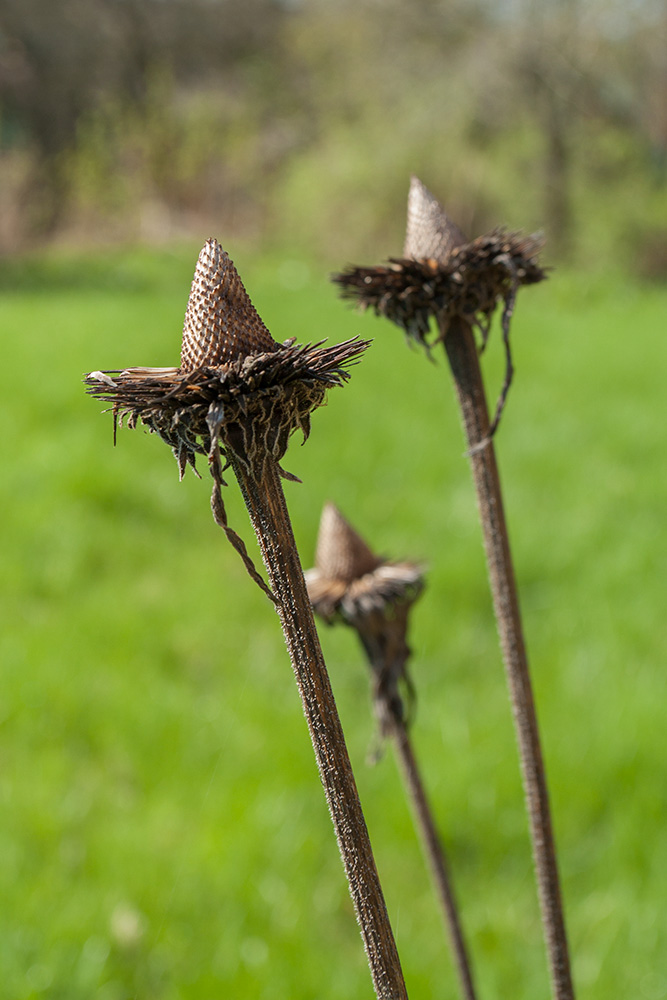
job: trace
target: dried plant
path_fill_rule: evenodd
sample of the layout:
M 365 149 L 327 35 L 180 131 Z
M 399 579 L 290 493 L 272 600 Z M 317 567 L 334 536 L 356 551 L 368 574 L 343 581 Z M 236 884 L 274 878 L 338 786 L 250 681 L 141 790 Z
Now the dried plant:
M 206 456 L 213 481 L 212 510 L 252 576 L 274 602 L 284 632 L 361 931 L 377 996 L 394 1000 L 406 997 L 405 985 L 337 710 L 319 643 L 280 479 L 294 478 L 279 466 L 294 429 L 308 436 L 310 411 L 323 403 L 328 389 L 347 381 L 346 366 L 357 360 L 369 344 L 357 339 L 332 347 L 275 342 L 254 308 L 230 258 L 214 239 L 208 241 L 199 256 L 186 313 L 179 368 L 129 368 L 119 372 L 94 372 L 85 377 L 89 393 L 112 404 L 114 423 L 134 427 L 140 421 L 173 449 L 181 477 L 188 465 L 196 469 L 196 455 Z M 228 527 L 221 489 L 224 483 L 221 456 L 237 478 L 257 536 L 269 578 L 268 586 L 255 568 L 240 537 Z
M 332 503 L 324 507 L 321 519 L 314 568 L 305 572 L 308 590 L 315 612 L 328 624 L 342 622 L 357 631 L 371 670 L 373 703 L 381 734 L 393 740 L 417 826 L 446 924 L 463 995 L 468 1000 L 476 998 L 471 966 L 449 872 L 445 853 L 425 790 L 408 731 L 408 719 L 403 692 L 407 693 L 409 703 L 414 703 L 414 688 L 407 669 L 410 651 L 407 641 L 409 612 L 424 588 L 422 567 L 412 562 L 393 562 L 377 557 Z
M 407 334 L 428 346 L 442 342 L 451 369 L 461 409 L 479 507 L 494 606 L 508 680 L 518 742 L 553 992 L 557 1000 L 573 1000 L 574 996 L 547 786 L 500 485 L 492 438 L 504 406 L 513 372 L 509 338 L 510 322 L 519 286 L 540 281 L 546 275 L 535 258 L 542 245 L 540 238 L 496 231 L 468 243 L 439 203 L 417 178 L 412 179 L 409 198 L 407 233 L 403 258 L 391 260 L 387 266 L 368 268 L 352 267 L 334 277 L 345 295 L 397 323 Z M 506 374 L 494 418 L 490 423 L 478 355 L 486 343 L 493 314 L 502 302 L 501 323 L 506 353 Z M 480 337 L 479 350 L 475 340 L 476 331 Z M 431 319 L 437 327 L 431 332 Z
M 408 205 L 408 222 L 403 257 L 390 259 L 386 266 L 349 268 L 332 278 L 341 286 L 343 297 L 356 300 L 363 309 L 371 308 L 403 329 L 407 335 L 430 350 L 437 343 L 445 342 L 450 328 L 461 320 L 479 333 L 482 351 L 487 343 L 492 319 L 500 302 L 503 306 L 501 321 L 506 358 L 506 374 L 488 436 L 492 436 L 498 425 L 513 376 L 513 368 L 509 336 L 511 319 L 518 289 L 521 285 L 540 282 L 547 275 L 536 259 L 543 243 L 541 236 L 527 236 L 498 229 L 468 242 L 434 197 L 417 178 L 412 178 Z

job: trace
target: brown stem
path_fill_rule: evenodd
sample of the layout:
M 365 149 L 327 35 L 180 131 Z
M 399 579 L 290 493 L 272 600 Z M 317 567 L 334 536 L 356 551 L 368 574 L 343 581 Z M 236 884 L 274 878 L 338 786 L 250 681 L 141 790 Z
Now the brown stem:
M 573 1000 L 574 996 L 545 771 L 540 744 L 537 719 L 529 672 L 494 447 L 491 440 L 475 450 L 489 435 L 489 418 L 476 345 L 472 329 L 465 321 L 459 320 L 450 325 L 443 341 L 455 382 L 467 438 L 482 527 L 493 600 L 510 693 L 528 811 L 542 918 L 549 960 L 553 995 L 558 1000 Z
M 450 879 L 443 845 L 438 835 L 433 816 L 423 785 L 405 723 L 396 721 L 393 727 L 394 741 L 399 762 L 414 812 L 416 823 L 421 836 L 423 847 L 429 864 L 448 933 L 463 994 L 466 1000 L 476 1000 L 470 960 L 468 955 L 453 888 Z
M 371 669 L 374 707 L 381 734 L 392 736 L 416 825 L 442 910 L 463 994 L 466 1000 L 476 1000 L 471 967 L 452 885 L 449 876 L 445 853 L 426 794 L 407 729 L 404 704 L 398 689 L 398 682 L 401 677 L 412 698 L 414 694 L 407 667 L 410 650 L 406 640 L 409 605 L 406 601 L 382 612 L 377 610 L 367 611 L 345 618 L 359 636 Z
M 407 993 L 365 822 L 332 690 L 322 654 L 276 463 L 267 457 L 264 475 L 260 483 L 237 462 L 232 463 L 260 545 L 301 697 L 321 778 L 325 791 L 365 948 L 377 997 L 383 1000 L 407 1000 Z

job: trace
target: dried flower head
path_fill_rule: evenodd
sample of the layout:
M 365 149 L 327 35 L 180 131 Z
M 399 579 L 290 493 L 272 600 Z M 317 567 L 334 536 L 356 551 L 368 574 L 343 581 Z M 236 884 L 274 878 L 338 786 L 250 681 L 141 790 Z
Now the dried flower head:
M 480 333 L 482 350 L 487 342 L 492 318 L 499 304 L 503 303 L 501 322 L 507 362 L 506 376 L 491 429 L 492 434 L 500 417 L 513 372 L 509 342 L 509 327 L 518 287 L 544 280 L 546 275 L 536 259 L 544 243 L 540 235 L 527 236 L 498 229 L 468 242 L 437 200 L 417 178 L 413 176 L 409 193 L 407 229 L 403 258 L 391 258 L 384 267 L 350 267 L 332 278 L 341 287 L 343 297 L 356 300 L 363 309 L 370 308 L 393 322 L 428 350 L 445 338 L 453 320 L 461 319 Z M 432 329 L 431 319 L 436 320 L 436 330 Z
M 424 587 L 423 568 L 412 562 L 390 562 L 374 554 L 367 544 L 345 519 L 334 504 L 327 503 L 322 513 L 316 552 L 316 567 L 306 572 L 308 592 L 314 610 L 328 625 L 340 621 L 354 628 L 358 633 L 367 655 L 373 674 L 373 699 L 383 735 L 388 732 L 393 721 L 405 722 L 405 711 L 398 685 L 404 684 L 411 702 L 415 694 L 406 668 L 410 652 L 407 642 L 408 612 Z
M 281 462 L 292 432 L 300 428 L 305 441 L 309 433 L 311 411 L 324 403 L 327 389 L 345 382 L 350 377 L 345 367 L 357 360 L 369 343 L 356 339 L 323 349 L 322 343 L 298 345 L 292 339 L 280 344 L 274 341 L 251 302 L 231 259 L 214 238 L 206 243 L 198 259 L 185 317 L 180 366 L 176 368 L 128 368 L 121 371 L 92 372 L 84 378 L 89 394 L 112 403 L 115 427 L 124 423 L 134 429 L 140 420 L 150 431 L 158 434 L 175 452 L 181 479 L 188 464 L 196 471 L 196 454 L 206 455 L 214 482 L 212 501 L 213 515 L 241 554 L 252 576 L 269 592 L 256 573 L 240 538 L 228 527 L 220 489 L 223 485 L 221 453 L 228 464 L 237 463 L 260 482 L 267 461 Z M 283 477 L 296 479 L 277 465 Z

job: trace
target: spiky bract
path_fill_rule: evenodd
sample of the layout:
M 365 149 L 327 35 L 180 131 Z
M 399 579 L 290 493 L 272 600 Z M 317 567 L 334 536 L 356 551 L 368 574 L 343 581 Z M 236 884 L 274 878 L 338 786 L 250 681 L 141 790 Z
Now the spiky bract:
M 289 340 L 271 352 L 246 355 L 219 367 L 203 367 L 187 373 L 175 369 L 147 376 L 142 369 L 88 374 L 85 380 L 89 394 L 113 404 L 114 415 L 120 424 L 135 427 L 140 420 L 174 449 L 182 475 L 187 463 L 194 467 L 196 454 L 213 455 L 218 444 L 228 459 L 237 459 L 255 478 L 261 478 L 265 462 L 269 457 L 279 462 L 285 453 L 291 433 L 298 428 L 308 437 L 310 412 L 324 402 L 327 389 L 345 382 L 350 377 L 344 366 L 356 361 L 369 344 L 355 338 L 335 346 L 299 345 Z
M 370 308 L 398 325 L 411 337 L 428 348 L 443 340 L 454 317 L 460 317 L 480 331 L 485 343 L 493 314 L 500 301 L 504 303 L 504 312 L 510 314 L 519 285 L 539 282 L 546 276 L 536 259 L 542 247 L 542 238 L 496 230 L 450 251 L 443 260 L 432 258 L 391 258 L 386 265 L 373 267 L 350 267 L 332 278 L 341 287 L 343 297 L 356 300 L 363 309 Z M 433 317 L 436 321 L 435 330 L 430 324 Z
M 339 619 L 351 624 L 374 612 L 391 616 L 396 605 L 403 603 L 412 603 L 423 589 L 423 573 L 418 565 L 408 562 L 381 562 L 375 569 L 350 582 L 325 576 L 317 569 L 307 570 L 306 577 L 310 599 L 316 613 L 330 624 Z

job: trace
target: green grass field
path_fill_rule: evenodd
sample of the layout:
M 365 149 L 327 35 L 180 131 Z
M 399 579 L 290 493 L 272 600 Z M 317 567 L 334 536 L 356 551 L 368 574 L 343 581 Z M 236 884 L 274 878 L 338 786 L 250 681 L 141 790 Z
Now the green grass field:
M 82 392 L 81 373 L 92 369 L 174 363 L 197 247 L 171 253 L 137 252 L 6 264 L 0 274 L 0 326 L 6 353 L 2 369 L 2 673 L 0 761 L 0 997 L 4 1000 L 159 1000 L 366 998 L 373 992 L 277 617 L 211 519 L 208 483 L 189 476 L 179 485 L 175 461 L 158 438 L 123 430 L 113 450 L 111 417 Z M 667 291 L 555 272 L 548 283 L 521 294 L 512 330 L 517 374 L 497 440 L 550 782 L 576 980 L 581 998 L 667 998 L 667 840 L 665 836 L 665 586 L 667 470 L 664 415 Z M 341 305 L 324 275 L 309 273 L 301 261 L 257 260 L 230 247 L 253 299 L 276 339 L 375 337 L 366 358 L 316 416 L 305 448 L 295 438 L 284 464 L 304 482 L 285 486 L 304 565 L 311 564 L 321 506 L 332 498 L 379 551 L 428 561 L 428 587 L 413 616 L 413 671 L 419 697 L 414 738 L 447 847 L 477 972 L 480 1000 L 532 1000 L 549 994 L 514 740 L 467 463 L 447 367 L 407 348 L 398 329 Z M 390 749 L 374 768 L 365 763 L 374 735 L 364 666 L 351 633 L 326 629 L 322 637 L 412 1000 L 457 997 L 456 981 Z M 232 484 L 225 497 L 231 522 L 257 554 L 238 491 Z M 492 396 L 503 374 L 497 335 L 485 361 Z

